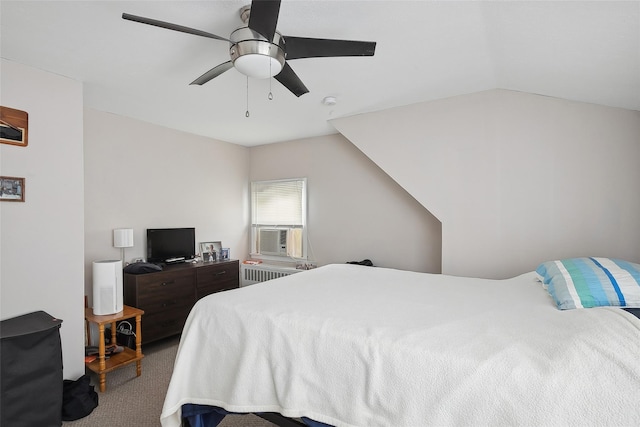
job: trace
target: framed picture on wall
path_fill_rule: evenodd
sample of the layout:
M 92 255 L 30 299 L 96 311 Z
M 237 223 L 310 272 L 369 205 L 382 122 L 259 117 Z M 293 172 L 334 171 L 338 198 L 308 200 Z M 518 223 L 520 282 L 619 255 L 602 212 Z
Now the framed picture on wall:
M 0 106 L 0 142 L 2 143 L 21 146 L 28 146 L 28 114 L 24 111 L 14 109 Z
M 2 176 L 0 176 L 0 201 L 9 201 L 24 202 L 25 186 L 25 178 Z
M 210 242 L 200 242 L 200 251 L 202 258 L 203 262 L 211 262 L 216 261 L 220 259 L 222 246 L 220 241 L 214 241 Z

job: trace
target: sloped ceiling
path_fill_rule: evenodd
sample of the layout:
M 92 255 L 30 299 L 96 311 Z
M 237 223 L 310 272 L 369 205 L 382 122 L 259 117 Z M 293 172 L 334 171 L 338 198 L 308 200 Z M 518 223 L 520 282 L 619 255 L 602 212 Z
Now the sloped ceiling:
M 234 69 L 201 86 L 189 86 L 190 82 L 212 67 L 228 60 L 228 43 L 122 20 L 123 12 L 179 24 L 226 37 L 242 24 L 238 12 L 249 0 L 212 1 L 1 1 L 0 55 L 4 58 L 84 82 L 85 106 L 229 142 L 249 146 L 335 133 L 329 119 L 496 88 L 509 89 L 640 111 L 640 1 L 390 1 L 282 0 L 278 25 L 280 33 L 293 36 L 377 41 L 376 55 L 372 57 L 300 59 L 289 63 L 311 92 L 297 99 L 275 80 L 248 80 Z M 321 102 L 325 96 L 335 96 L 338 104 L 328 107 Z M 271 90 L 275 99 L 266 99 Z

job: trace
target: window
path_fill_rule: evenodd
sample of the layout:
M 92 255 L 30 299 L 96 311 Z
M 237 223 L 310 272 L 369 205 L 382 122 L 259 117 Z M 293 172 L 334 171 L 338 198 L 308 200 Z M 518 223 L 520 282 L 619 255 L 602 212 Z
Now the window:
M 306 200 L 306 178 L 271 181 L 260 181 L 251 183 L 251 229 L 252 255 L 268 259 L 281 260 L 285 258 L 307 259 Z

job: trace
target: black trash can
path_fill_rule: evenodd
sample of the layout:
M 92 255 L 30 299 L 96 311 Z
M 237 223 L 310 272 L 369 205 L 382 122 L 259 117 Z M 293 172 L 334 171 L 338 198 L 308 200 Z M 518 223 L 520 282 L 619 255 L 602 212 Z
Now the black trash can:
M 40 311 L 0 321 L 0 426 L 23 427 L 45 427 L 62 425 L 63 371 L 61 341 L 59 332 L 62 320 L 53 317 L 43 311 Z

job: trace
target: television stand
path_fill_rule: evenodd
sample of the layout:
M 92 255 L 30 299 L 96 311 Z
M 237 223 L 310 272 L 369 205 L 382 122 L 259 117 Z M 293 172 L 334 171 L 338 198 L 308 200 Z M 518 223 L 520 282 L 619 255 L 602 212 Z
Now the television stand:
M 174 264 L 180 263 L 184 263 L 186 259 L 184 258 L 186 257 L 176 257 L 174 258 L 170 258 L 165 260 L 165 263 L 169 265 Z

